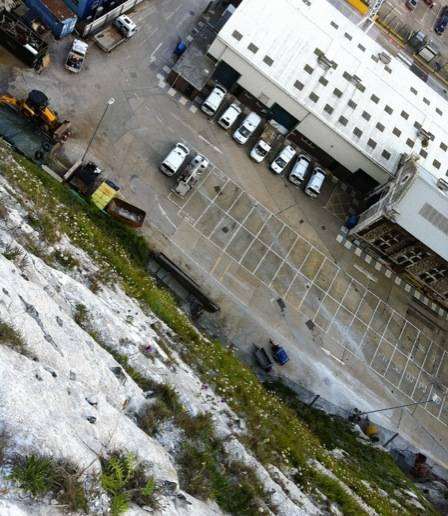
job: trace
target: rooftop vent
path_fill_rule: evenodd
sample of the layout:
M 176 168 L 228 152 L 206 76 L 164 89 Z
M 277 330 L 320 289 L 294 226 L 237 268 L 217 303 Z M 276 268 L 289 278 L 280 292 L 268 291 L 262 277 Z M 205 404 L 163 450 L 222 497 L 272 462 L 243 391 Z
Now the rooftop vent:
M 322 50 L 316 48 L 314 52 L 317 57 L 317 60 L 320 66 L 326 70 L 329 70 L 330 68 L 335 69 L 337 68 L 337 63 L 334 61 L 329 59 Z
M 390 64 L 391 60 L 391 56 L 390 56 L 384 52 L 380 52 L 378 55 L 379 60 L 385 65 Z
M 421 144 L 423 148 L 429 147 L 428 146 L 430 141 L 434 140 L 434 136 L 431 132 L 427 131 L 421 127 L 418 131 L 417 135 L 421 140 Z
M 442 179 L 444 178 L 439 178 L 437 181 L 437 186 L 441 191 L 446 192 L 448 191 L 448 180 Z

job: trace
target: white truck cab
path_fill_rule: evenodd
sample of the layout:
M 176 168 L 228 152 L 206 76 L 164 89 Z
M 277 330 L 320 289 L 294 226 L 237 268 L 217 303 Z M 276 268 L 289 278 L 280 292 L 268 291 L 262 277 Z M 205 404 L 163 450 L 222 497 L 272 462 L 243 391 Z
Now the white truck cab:
M 213 89 L 201 106 L 202 111 L 209 116 L 213 116 L 217 111 L 219 107 L 223 101 L 227 91 L 223 86 L 217 85 Z
M 176 174 L 180 169 L 185 161 L 190 152 L 187 146 L 181 143 L 177 143 L 173 149 L 169 153 L 164 160 L 160 165 L 161 172 L 168 176 L 172 176 Z
M 113 22 L 114 26 L 127 38 L 132 37 L 137 31 L 137 26 L 128 16 L 124 15 L 119 15 Z
M 273 172 L 277 174 L 281 174 L 296 154 L 295 149 L 290 145 L 286 145 L 277 156 L 271 163 L 270 168 Z
M 310 158 L 304 154 L 300 154 L 294 164 L 288 178 L 290 182 L 298 186 L 303 183 L 307 175 L 311 162 Z
M 261 117 L 254 112 L 250 112 L 246 117 L 241 124 L 236 130 L 233 134 L 233 138 L 237 143 L 241 144 L 245 144 L 260 124 L 261 122 Z
M 277 133 L 274 127 L 269 123 L 265 127 L 262 134 L 260 135 L 259 139 L 250 152 L 250 158 L 254 160 L 255 162 L 260 163 L 264 160 L 271 150 L 274 143 L 277 137 Z
M 224 112 L 221 116 L 218 121 L 219 126 L 226 130 L 230 128 L 235 122 L 242 111 L 239 105 L 233 102 Z
M 316 198 L 320 193 L 326 177 L 326 173 L 319 167 L 315 167 L 311 176 L 307 184 L 305 189 L 305 193 L 311 197 Z

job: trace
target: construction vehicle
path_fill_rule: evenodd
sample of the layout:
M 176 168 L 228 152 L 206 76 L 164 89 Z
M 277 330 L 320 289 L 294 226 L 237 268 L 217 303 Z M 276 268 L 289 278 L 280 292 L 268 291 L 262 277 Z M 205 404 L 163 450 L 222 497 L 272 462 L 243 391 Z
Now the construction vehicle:
M 16 15 L 5 10 L 0 10 L 0 44 L 27 65 L 39 72 L 50 63 L 47 43 L 42 40 L 35 31 L 29 27 Z
M 120 187 L 105 177 L 104 173 L 95 163 L 91 162 L 83 163 L 78 161 L 64 174 L 63 178 L 73 189 L 84 197 L 88 198 L 95 206 L 109 215 L 113 218 L 131 227 L 137 228 L 142 226 L 146 215 L 144 211 L 137 207 L 118 197 Z
M 60 121 L 57 113 L 49 107 L 49 99 L 44 93 L 38 90 L 32 90 L 24 101 L 9 95 L 4 95 L 0 96 L 0 105 L 8 106 L 25 118 L 33 123 L 33 125 L 42 131 L 48 136 L 51 143 L 65 142 L 71 133 L 70 129 L 71 125 L 69 121 Z

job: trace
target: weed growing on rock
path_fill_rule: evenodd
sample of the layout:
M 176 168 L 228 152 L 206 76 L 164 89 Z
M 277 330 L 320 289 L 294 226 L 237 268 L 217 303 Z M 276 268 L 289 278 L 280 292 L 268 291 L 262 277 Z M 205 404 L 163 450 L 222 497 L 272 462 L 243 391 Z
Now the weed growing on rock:
M 68 251 L 55 250 L 52 255 L 52 257 L 54 260 L 65 268 L 70 269 L 74 269 L 80 266 L 80 263 L 78 259 L 74 257 L 71 253 L 67 252 Z
M 2 254 L 7 259 L 11 261 L 16 262 L 16 260 L 18 260 L 23 257 L 23 253 L 22 249 L 18 247 L 13 244 L 8 244 Z
M 33 454 L 27 458 L 19 460 L 14 467 L 11 474 L 11 478 L 17 482 L 24 490 L 29 492 L 35 496 L 43 495 L 54 490 L 57 486 L 57 480 L 55 464 L 50 458 L 42 457 Z
M 129 507 L 129 503 L 133 502 L 140 506 L 147 505 L 154 509 L 158 509 L 157 490 L 155 482 L 153 478 L 146 475 L 142 465 L 136 463 L 135 457 L 131 454 L 121 454 L 116 452 L 107 458 L 101 457 L 100 459 L 102 467 L 101 482 L 102 486 L 111 497 L 111 502 L 110 509 L 113 516 L 118 516 L 126 512 Z
M 0 343 L 8 347 L 18 353 L 28 357 L 32 359 L 32 356 L 28 349 L 28 348 L 20 331 L 13 326 L 3 321 L 0 321 Z
M 5 462 L 7 449 L 8 449 L 10 439 L 10 435 L 5 428 L 1 428 L 0 431 L 0 464 L 2 464 Z

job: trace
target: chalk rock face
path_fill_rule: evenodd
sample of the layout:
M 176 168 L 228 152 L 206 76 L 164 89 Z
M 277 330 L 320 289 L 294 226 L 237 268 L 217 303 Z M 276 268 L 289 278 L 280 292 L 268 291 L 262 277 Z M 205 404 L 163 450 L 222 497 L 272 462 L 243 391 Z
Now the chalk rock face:
M 89 289 L 87 277 L 99 269 L 86 254 L 72 245 L 64 235 L 55 246 L 63 260 L 65 255 L 75 257 L 78 265 L 72 268 L 47 263 L 27 249 L 25 242 L 32 240 L 38 247 L 39 235 L 27 222 L 27 212 L 17 202 L 9 185 L 0 176 L 0 201 L 5 209 L 0 227 L 0 322 L 15 330 L 19 343 L 0 337 L 0 432 L 8 436 L 4 463 L 0 465 L 0 516 L 51 516 L 68 513 L 51 494 L 40 498 L 31 496 L 10 479 L 13 459 L 37 454 L 71 462 L 82 470 L 84 485 L 95 483 L 95 494 L 89 502 L 89 514 L 107 514 L 110 499 L 98 481 L 101 465 L 99 457 L 115 452 L 133 455 L 160 487 L 157 510 L 131 505 L 126 514 L 138 516 L 151 513 L 166 516 L 215 516 L 223 514 L 215 502 L 199 500 L 180 489 L 176 454 L 185 436 L 182 430 L 169 420 L 152 438 L 137 426 L 137 413 L 155 401 L 153 392 L 142 390 L 113 356 L 114 352 L 127 357 L 128 363 L 146 379 L 158 384 L 168 384 L 174 389 L 181 404 L 190 415 L 210 414 L 216 437 L 224 441 L 229 461 L 238 461 L 250 466 L 271 498 L 272 505 L 281 508 L 279 515 L 321 514 L 319 508 L 276 467 L 264 468 L 237 439 L 246 429 L 245 421 L 236 415 L 221 396 L 217 395 L 176 352 L 175 334 L 152 313 L 146 312 L 117 286 L 112 287 L 101 286 L 95 293 Z

